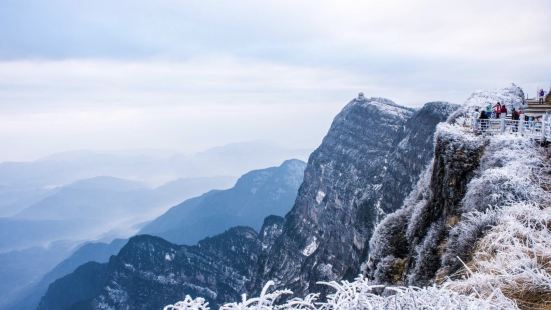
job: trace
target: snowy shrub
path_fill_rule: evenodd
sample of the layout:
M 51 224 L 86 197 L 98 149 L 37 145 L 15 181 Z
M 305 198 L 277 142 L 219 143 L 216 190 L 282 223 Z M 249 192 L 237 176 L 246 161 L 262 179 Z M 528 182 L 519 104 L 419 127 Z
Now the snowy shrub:
M 463 295 L 443 287 L 429 287 L 425 288 L 407 287 L 386 287 L 379 285 L 373 285 L 367 280 L 361 276 L 352 282 L 345 281 L 339 282 L 319 282 L 332 288 L 334 292 L 328 295 L 325 301 L 320 300 L 318 294 L 311 294 L 303 298 L 295 298 L 284 301 L 280 298 L 291 293 L 287 290 L 267 293 L 273 282 L 268 282 L 258 297 L 247 299 L 245 294 L 241 303 L 232 303 L 221 306 L 219 310 L 356 310 L 370 309 L 377 310 L 422 309 L 516 309 L 516 305 L 497 291 L 487 298 L 480 298 L 474 294 Z M 165 310 L 206 310 L 204 302 L 201 298 L 196 302 L 187 296 L 186 301 L 165 307 Z M 378 293 L 383 290 L 383 294 Z
M 490 90 L 480 90 L 473 92 L 469 98 L 465 102 L 465 106 L 473 106 L 482 108 L 489 104 L 493 105 L 499 102 L 506 105 L 510 111 L 511 107 L 518 108 L 523 104 L 524 98 L 524 93 L 522 89 L 513 83 L 511 86 L 500 89 Z
M 176 304 L 172 305 L 168 305 L 163 308 L 163 310 L 209 310 L 208 302 L 207 302 L 202 298 L 197 298 L 193 299 L 188 295 L 187 294 L 184 300 L 184 301 L 177 302 Z
M 370 241 L 370 254 L 371 258 L 376 259 L 381 258 L 390 254 L 401 256 L 407 255 L 409 252 L 407 239 L 405 237 L 405 230 L 408 221 L 411 216 L 412 208 L 403 208 L 387 216 L 376 228 Z
M 370 241 L 370 255 L 368 260 L 367 267 L 370 272 L 371 277 L 378 283 L 391 284 L 398 283 L 400 279 L 396 276 L 402 274 L 404 270 L 396 270 L 400 268 L 400 264 L 405 264 L 404 259 L 409 253 L 409 244 L 405 236 L 405 230 L 407 227 L 407 223 L 411 215 L 412 208 L 403 208 L 387 216 L 376 228 Z
M 477 241 L 490 229 L 497 224 L 498 214 L 494 209 L 489 209 L 484 212 L 473 211 L 462 215 L 461 221 L 450 230 L 447 245 L 446 251 L 442 257 L 442 265 L 445 269 L 445 274 L 449 274 L 454 272 L 463 267 L 462 261 L 470 261 L 472 257 L 472 252 Z
M 447 122 L 451 124 L 466 126 L 469 122 L 468 117 L 478 116 L 479 112 L 475 110 L 485 110 L 488 104 L 494 105 L 498 102 L 506 105 L 508 110 L 510 111 L 515 107 L 518 111 L 524 102 L 524 93 L 522 89 L 514 84 L 510 86 L 505 88 L 492 90 L 482 90 L 476 91 L 464 102 L 463 107 L 459 109 L 449 116 Z
M 268 293 L 269 288 L 274 285 L 274 281 L 269 281 L 264 287 L 260 294 L 260 296 L 255 298 L 247 299 L 246 294 L 243 294 L 241 303 L 229 303 L 224 305 L 220 307 L 220 310 L 243 310 L 247 309 L 254 310 L 263 310 L 276 309 L 277 307 L 275 304 L 278 299 L 284 295 L 289 295 L 293 293 L 289 290 L 277 290 L 273 292 Z
M 404 205 L 412 209 L 410 212 L 411 215 L 409 221 L 406 226 L 405 236 L 408 241 L 412 240 L 415 232 L 419 228 L 413 223 L 420 223 L 422 216 L 426 214 L 429 206 L 429 202 L 432 198 L 430 189 L 431 179 L 433 171 L 433 160 L 421 176 L 421 177 L 415 189 L 404 201 Z
M 481 159 L 480 166 L 477 172 L 477 176 L 469 183 L 467 192 L 462 202 L 464 212 L 474 210 L 483 211 L 490 206 L 502 206 L 517 202 L 528 201 L 538 202 L 549 199 L 549 195 L 536 181 L 537 176 L 533 172 L 538 170 L 545 161 L 541 152 L 533 142 L 525 138 L 511 135 L 499 135 L 491 138 L 485 154 Z
M 485 297 L 491 296 L 496 289 L 502 291 L 504 295 L 514 300 L 523 307 L 535 309 L 551 307 L 551 208 L 541 208 L 535 204 L 519 203 L 492 212 L 498 212 L 498 223 L 481 239 L 477 242 L 476 250 L 470 263 L 465 266 L 465 274 L 466 278 L 453 280 L 447 283 L 447 287 L 464 294 L 476 293 Z

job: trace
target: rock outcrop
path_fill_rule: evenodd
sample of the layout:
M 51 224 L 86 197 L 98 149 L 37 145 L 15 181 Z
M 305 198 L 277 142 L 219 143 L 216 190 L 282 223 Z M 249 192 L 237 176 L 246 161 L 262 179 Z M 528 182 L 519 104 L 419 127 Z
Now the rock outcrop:
M 257 292 L 267 280 L 276 279 L 276 286 L 289 288 L 300 295 L 319 290 L 323 287 L 315 287 L 317 281 L 327 281 L 354 278 L 360 271 L 360 265 L 369 252 L 368 242 L 375 226 L 384 216 L 400 207 L 404 198 L 411 189 L 432 157 L 433 147 L 433 134 L 437 123 L 445 120 L 458 106 L 440 102 L 430 103 L 418 111 L 400 106 L 381 98 L 358 98 L 349 103 L 335 119 L 320 147 L 310 157 L 294 208 L 286 216 L 282 233 L 259 268 L 259 273 L 253 285 L 253 291 Z

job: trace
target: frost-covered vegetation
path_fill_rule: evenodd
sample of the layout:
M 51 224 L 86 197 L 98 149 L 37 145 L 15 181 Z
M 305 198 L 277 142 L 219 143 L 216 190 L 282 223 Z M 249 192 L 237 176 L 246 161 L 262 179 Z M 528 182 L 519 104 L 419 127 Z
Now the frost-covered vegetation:
M 279 290 L 268 292 L 273 282 L 267 283 L 259 296 L 248 299 L 244 294 L 241 302 L 231 303 L 221 306 L 219 310 L 297 310 L 301 309 L 320 310 L 336 310 L 375 309 L 388 310 L 403 309 L 499 309 L 516 308 L 516 305 L 497 291 L 491 296 L 484 298 L 479 297 L 476 293 L 466 294 L 461 294 L 443 287 L 439 288 L 435 287 L 420 288 L 412 287 L 384 287 L 380 285 L 373 285 L 363 277 L 358 277 L 354 282 L 345 281 L 339 282 L 320 283 L 332 287 L 334 292 L 328 295 L 326 300 L 321 301 L 318 294 L 310 294 L 303 298 L 287 298 L 293 293 L 288 290 Z M 164 310 L 208 310 L 208 304 L 201 298 L 193 299 L 187 295 L 185 300 L 165 307 Z
M 514 300 L 522 307 L 534 309 L 551 309 L 551 208 L 535 204 L 519 203 L 497 209 L 490 209 L 483 213 L 475 211 L 469 215 L 468 222 L 477 222 L 484 221 L 488 217 L 495 218 L 497 223 L 477 243 L 475 253 L 472 260 L 466 265 L 461 274 L 455 275 L 460 279 L 447 282 L 448 288 L 461 293 L 468 294 L 474 293 L 488 298 L 498 289 L 506 296 Z
M 488 104 L 494 105 L 498 102 L 502 103 L 507 105 L 508 109 L 513 108 L 513 107 L 518 109 L 523 103 L 524 93 L 522 89 L 515 84 L 511 84 L 511 86 L 500 89 L 492 90 L 480 90 L 476 91 L 465 101 L 464 105 L 468 107 L 471 106 L 480 107 L 484 107 Z

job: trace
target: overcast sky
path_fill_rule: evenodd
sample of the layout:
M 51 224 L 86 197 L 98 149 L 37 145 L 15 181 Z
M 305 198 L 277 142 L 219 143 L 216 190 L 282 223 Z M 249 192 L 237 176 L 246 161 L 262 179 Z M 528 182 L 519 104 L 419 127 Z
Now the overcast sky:
M 52 0 L 42 1 L 0 0 L 0 160 L 28 160 L 56 152 L 78 149 L 105 150 L 144 148 L 161 148 L 189 152 L 233 142 L 263 139 L 294 147 L 316 147 L 326 132 L 334 115 L 361 90 L 369 96 L 386 97 L 400 104 L 417 107 L 428 101 L 442 100 L 460 103 L 475 89 L 504 87 L 514 81 L 533 96 L 537 87 L 549 88 L 551 81 L 551 1 L 444 1 L 440 0 L 414 1 L 299 1 L 232 1 Z

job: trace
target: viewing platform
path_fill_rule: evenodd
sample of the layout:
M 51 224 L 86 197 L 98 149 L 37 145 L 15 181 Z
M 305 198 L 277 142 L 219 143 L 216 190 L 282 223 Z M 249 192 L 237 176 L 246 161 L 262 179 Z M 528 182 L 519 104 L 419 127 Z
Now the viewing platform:
M 501 119 L 470 119 L 470 126 L 474 133 L 484 135 L 509 134 L 515 134 L 523 136 L 542 142 L 551 141 L 551 121 L 533 121 L 515 120 L 505 119 Z

